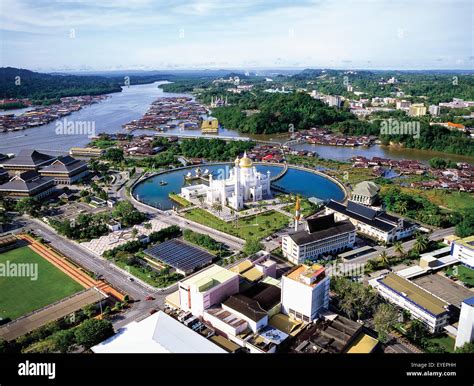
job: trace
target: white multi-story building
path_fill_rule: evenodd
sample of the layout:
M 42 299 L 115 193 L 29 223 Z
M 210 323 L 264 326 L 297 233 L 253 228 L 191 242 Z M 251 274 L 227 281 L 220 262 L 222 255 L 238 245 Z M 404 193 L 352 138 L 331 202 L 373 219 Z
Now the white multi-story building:
M 430 105 L 429 108 L 429 113 L 433 116 L 439 116 L 440 114 L 440 106 L 434 105 Z
M 340 107 L 342 103 L 342 101 L 341 97 L 336 95 L 337 96 L 329 95 L 326 100 L 327 100 L 327 104 L 332 107 Z
M 230 178 L 214 180 L 211 174 L 209 177 L 209 186 L 196 185 L 196 189 L 206 196 L 206 204 L 211 205 L 218 203 L 224 206 L 228 206 L 236 210 L 241 210 L 244 206 L 244 202 L 254 202 L 271 197 L 270 182 L 271 184 L 270 171 L 263 173 L 257 172 L 256 167 L 254 167 L 251 159 L 244 152 L 244 156 L 240 159 L 236 158 L 234 167 L 230 172 Z M 189 186 L 181 189 L 181 194 L 184 196 L 195 190 L 195 186 Z
M 451 255 L 456 258 L 459 259 L 461 263 L 471 269 L 474 269 L 474 235 L 462 239 L 456 240 L 451 243 Z
M 376 210 L 354 202 L 349 200 L 347 205 L 331 200 L 326 206 L 326 214 L 334 213 L 336 222 L 348 219 L 353 223 L 357 231 L 371 238 L 388 243 L 403 239 L 412 235 L 416 228 L 416 225 L 402 218 L 390 215 L 381 210 Z
M 379 294 L 390 302 L 410 312 L 412 317 L 422 322 L 428 329 L 432 333 L 438 332 L 448 323 L 449 315 L 448 303 L 437 297 L 409 280 L 402 277 L 394 273 L 389 273 L 387 276 L 373 279 L 368 283 L 377 290 Z
M 456 339 L 455 347 L 461 347 L 467 343 L 474 343 L 474 297 L 470 297 L 472 298 L 465 299 L 462 304 Z
M 329 294 L 330 280 L 325 271 L 324 267 L 318 264 L 310 266 L 302 264 L 297 266 L 282 276 L 281 289 L 281 297 L 282 301 L 281 306 L 282 312 L 297 320 L 301 320 L 308 323 L 318 318 L 322 311 L 328 308 L 329 302 Z
M 304 262 L 309 259 L 312 260 L 322 255 L 339 252 L 354 246 L 356 233 L 354 225 L 349 221 L 343 221 L 335 222 L 333 213 L 329 215 L 308 219 L 306 224 L 305 229 L 290 233 L 282 237 L 282 251 L 284 256 L 291 262 L 295 264 L 299 264 Z
M 211 265 L 211 266 L 193 275 L 178 283 L 179 289 L 179 307 L 185 311 L 189 311 L 196 316 L 203 316 L 203 312 L 210 307 L 223 301 L 223 300 L 239 291 L 239 275 L 217 265 Z

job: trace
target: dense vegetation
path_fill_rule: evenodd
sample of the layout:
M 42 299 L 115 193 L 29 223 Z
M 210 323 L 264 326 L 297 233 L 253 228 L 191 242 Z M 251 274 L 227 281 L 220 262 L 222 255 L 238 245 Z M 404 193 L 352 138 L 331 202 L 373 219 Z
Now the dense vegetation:
M 352 114 L 329 107 L 322 102 L 313 98 L 305 93 L 292 93 L 290 94 L 263 94 L 257 101 L 257 112 L 248 116 L 241 111 L 245 106 L 234 106 L 217 108 L 211 113 L 226 127 L 232 129 L 237 129 L 241 132 L 255 134 L 268 134 L 284 132 L 288 132 L 291 126 L 296 130 L 308 129 L 315 126 L 327 125 L 353 118 Z
M 382 195 L 383 202 L 388 210 L 392 211 L 416 220 L 428 225 L 443 227 L 448 227 L 458 223 L 461 219 L 459 213 L 453 212 L 448 214 L 443 212 L 438 206 L 432 203 L 425 198 L 420 196 L 415 196 L 404 193 L 397 186 L 392 186 L 385 191 Z
M 127 201 L 122 201 L 117 204 L 112 213 L 107 213 L 89 214 L 87 213 L 79 214 L 75 220 L 66 219 L 61 221 L 54 219 L 50 219 L 50 225 L 54 227 L 58 233 L 74 240 L 88 240 L 99 237 L 108 233 L 107 222 L 113 219 L 120 222 L 125 228 L 143 222 L 146 218 L 144 214 L 134 208 L 132 204 Z
M 211 251 L 216 251 L 221 248 L 221 244 L 208 235 L 199 233 L 187 229 L 183 231 L 183 236 L 184 240 L 185 240 Z
M 99 320 L 92 318 L 97 312 L 97 305 L 91 305 L 64 318 L 47 324 L 10 342 L 0 339 L 0 354 L 15 353 L 24 353 L 28 354 L 43 353 L 64 353 L 76 351 L 81 348 L 88 349 L 108 338 L 114 334 L 113 325 L 107 320 Z M 104 313 L 108 313 L 109 306 L 104 309 Z
M 437 125 L 429 125 L 429 123 L 421 120 L 420 125 L 419 139 L 412 135 L 382 135 L 381 137 L 382 143 L 387 144 L 391 142 L 395 142 L 402 143 L 404 147 L 411 148 L 440 151 L 448 153 L 459 154 L 470 156 L 474 156 L 474 147 L 472 139 L 461 131 L 453 131 L 443 126 Z
M 293 85 L 313 89 L 325 94 L 340 95 L 357 99 L 357 98 L 388 97 L 399 91 L 406 93 L 405 98 L 412 101 L 420 101 L 419 95 L 426 97 L 425 102 L 432 104 L 449 101 L 455 98 L 470 100 L 474 94 L 474 78 L 469 75 L 457 73 L 446 73 L 426 71 L 422 72 L 416 71 L 355 71 L 307 69 L 291 77 Z M 362 96 L 357 96 L 347 91 L 347 84 L 352 85 L 354 90 L 364 92 Z M 387 84 L 383 82 L 391 78 L 395 77 L 398 82 L 394 84 Z
M 198 138 L 196 139 L 186 139 L 181 142 L 180 149 L 181 154 L 187 157 L 201 157 L 218 161 L 228 161 L 233 159 L 237 156 L 250 149 L 254 146 L 254 142 L 240 141 L 234 141 L 226 142 L 220 139 L 212 139 Z
M 0 69 L 0 88 L 3 98 L 29 98 L 32 100 L 57 99 L 61 97 L 84 95 L 96 95 L 114 92 L 120 92 L 121 88 L 117 80 L 96 76 L 56 75 L 38 73 L 27 70 L 7 67 Z M 15 83 L 19 78 L 20 84 Z

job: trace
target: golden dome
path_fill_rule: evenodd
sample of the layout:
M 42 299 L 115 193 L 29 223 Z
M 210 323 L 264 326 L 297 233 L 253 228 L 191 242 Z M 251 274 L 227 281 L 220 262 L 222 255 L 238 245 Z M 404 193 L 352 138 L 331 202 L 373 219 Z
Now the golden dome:
M 247 155 L 248 154 L 244 153 L 244 156 L 240 159 L 239 166 L 243 168 L 248 168 L 252 167 L 253 163 L 251 159 L 247 157 Z

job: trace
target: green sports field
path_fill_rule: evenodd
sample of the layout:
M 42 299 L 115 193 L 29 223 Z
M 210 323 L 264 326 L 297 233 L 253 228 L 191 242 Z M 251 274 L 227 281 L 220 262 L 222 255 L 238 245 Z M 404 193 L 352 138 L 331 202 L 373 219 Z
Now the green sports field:
M 22 247 L 5 252 L 0 255 L 0 318 L 4 319 L 7 318 L 13 320 L 27 313 L 43 307 L 77 292 L 81 291 L 83 287 L 28 247 Z M 13 263 L 30 263 L 37 264 L 37 281 L 32 281 L 30 277 L 11 277 L 11 275 L 2 274 L 1 267 L 6 267 L 8 261 L 10 265 Z

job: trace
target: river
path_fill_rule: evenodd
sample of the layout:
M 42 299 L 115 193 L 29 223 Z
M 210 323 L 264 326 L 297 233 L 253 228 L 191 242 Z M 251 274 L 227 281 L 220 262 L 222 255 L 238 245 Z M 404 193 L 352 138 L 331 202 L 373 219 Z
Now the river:
M 431 158 L 438 157 L 444 159 L 448 159 L 457 162 L 463 162 L 474 163 L 474 157 L 444 153 L 436 151 L 403 148 L 399 148 L 390 146 L 374 145 L 370 147 L 352 147 L 334 146 L 311 144 L 298 144 L 291 147 L 296 150 L 303 150 L 317 152 L 320 158 L 330 159 L 342 161 L 346 161 L 355 156 L 364 156 L 368 158 L 377 157 L 392 159 L 396 160 L 409 159 L 418 160 L 426 164 Z
M 158 86 L 169 82 L 162 81 L 151 84 L 137 85 L 124 87 L 122 92 L 109 94 L 109 98 L 98 103 L 84 107 L 80 110 L 59 120 L 65 119 L 69 122 L 82 122 L 95 125 L 95 134 L 104 133 L 126 133 L 122 125 L 136 119 L 141 118 L 148 109 L 151 103 L 160 97 L 191 96 L 187 94 L 166 93 Z M 79 134 L 56 134 L 56 120 L 46 125 L 14 132 L 0 133 L 0 153 L 17 153 L 24 148 L 32 148 L 53 154 L 66 152 L 72 147 L 80 147 L 85 146 L 90 142 L 89 133 Z M 28 110 L 26 109 L 18 109 L 3 112 L 3 114 L 17 114 Z M 154 133 L 147 130 L 136 130 L 134 135 Z M 222 134 L 238 136 L 238 132 L 226 130 Z M 190 134 L 200 135 L 200 131 L 195 131 L 188 130 Z
M 122 125 L 136 119 L 141 118 L 148 109 L 151 103 L 160 97 L 191 96 L 190 94 L 165 93 L 159 86 L 169 82 L 161 81 L 150 84 L 138 85 L 123 87 L 122 92 L 109 94 L 109 98 L 98 103 L 84 107 L 79 111 L 65 117 L 68 122 L 83 122 L 95 125 L 95 133 L 126 133 Z M 53 154 L 66 152 L 72 147 L 79 147 L 86 146 L 90 141 L 88 133 L 71 135 L 72 134 L 56 134 L 57 120 L 46 125 L 15 132 L 0 133 L 0 153 L 12 153 L 17 154 L 22 148 L 32 148 Z M 340 147 L 321 145 L 302 144 L 294 146 L 296 149 L 316 151 L 321 158 L 327 158 L 344 161 L 356 155 L 363 155 L 369 158 L 374 156 L 395 159 L 415 159 L 425 162 L 434 157 L 439 157 L 459 162 L 465 162 L 474 163 L 474 158 L 431 151 L 411 149 L 403 149 L 376 145 L 369 148 L 365 147 Z M 253 139 L 282 143 L 286 140 L 285 135 L 249 135 Z M 178 128 L 167 132 L 171 134 L 178 133 L 185 133 L 189 135 L 201 136 L 201 130 L 183 130 Z M 231 137 L 248 136 L 233 130 L 221 129 L 219 135 Z M 25 108 L 0 112 L 2 114 L 17 114 L 27 111 L 32 108 Z M 139 130 L 132 132 L 136 135 L 154 133 L 148 130 Z

